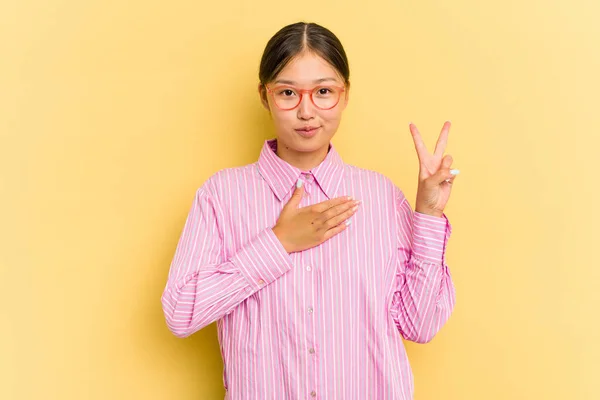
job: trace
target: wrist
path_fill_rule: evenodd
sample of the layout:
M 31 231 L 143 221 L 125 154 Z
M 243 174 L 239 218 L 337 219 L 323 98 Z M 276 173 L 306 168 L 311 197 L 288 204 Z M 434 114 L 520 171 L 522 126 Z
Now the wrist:
M 415 213 L 416 212 L 423 214 L 440 218 L 443 217 L 443 211 L 431 209 L 430 208 L 418 207 L 415 209 Z
M 283 238 L 283 236 L 279 228 L 279 226 L 275 225 L 272 229 L 273 232 L 282 245 L 288 254 L 292 252 L 289 245 L 286 242 Z

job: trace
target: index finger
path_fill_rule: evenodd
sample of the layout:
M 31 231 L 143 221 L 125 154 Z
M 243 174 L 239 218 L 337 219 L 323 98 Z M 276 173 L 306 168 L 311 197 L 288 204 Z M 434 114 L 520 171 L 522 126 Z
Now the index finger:
M 342 196 L 340 197 L 335 198 L 319 203 L 318 203 L 312 206 L 315 211 L 319 212 L 323 212 L 331 208 L 354 200 L 351 196 Z
M 413 138 L 414 143 L 418 158 L 420 161 L 424 161 L 427 157 L 428 151 L 426 147 L 416 126 L 412 123 L 410 123 L 409 128 Z

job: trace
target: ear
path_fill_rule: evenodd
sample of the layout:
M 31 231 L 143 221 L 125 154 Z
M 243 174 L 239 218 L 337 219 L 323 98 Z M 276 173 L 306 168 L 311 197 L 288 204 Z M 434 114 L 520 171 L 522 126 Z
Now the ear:
M 258 90 L 261 102 L 262 103 L 264 108 L 270 111 L 269 103 L 268 102 L 267 91 L 265 87 L 262 83 L 259 83 L 258 88 Z
M 344 107 L 345 109 L 349 101 L 350 93 L 350 84 L 349 80 L 346 84 L 345 94 L 344 99 Z

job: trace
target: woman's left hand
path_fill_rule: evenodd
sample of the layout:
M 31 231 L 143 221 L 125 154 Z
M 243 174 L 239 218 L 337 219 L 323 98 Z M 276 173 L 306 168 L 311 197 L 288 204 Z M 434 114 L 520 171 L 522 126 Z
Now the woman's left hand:
M 420 165 L 418 187 L 415 209 L 418 212 L 439 217 L 442 217 L 444 209 L 449 199 L 453 182 L 459 170 L 450 170 L 453 160 L 450 155 L 443 156 L 447 143 L 449 131 L 451 125 L 449 121 L 446 121 L 443 126 L 433 154 L 429 153 L 416 126 L 412 122 L 409 126 L 412 135 Z

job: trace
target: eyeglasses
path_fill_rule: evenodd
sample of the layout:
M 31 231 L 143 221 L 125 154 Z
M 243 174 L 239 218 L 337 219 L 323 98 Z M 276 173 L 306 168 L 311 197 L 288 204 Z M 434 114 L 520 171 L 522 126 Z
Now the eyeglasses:
M 295 108 L 301 103 L 304 93 L 308 93 L 313 104 L 318 108 L 322 110 L 328 110 L 334 108 L 339 102 L 341 95 L 345 90 L 345 87 L 330 85 L 321 85 L 311 89 L 300 89 L 293 86 L 285 85 L 282 85 L 271 88 L 265 86 L 268 92 L 271 96 L 276 106 L 282 110 L 291 110 Z

